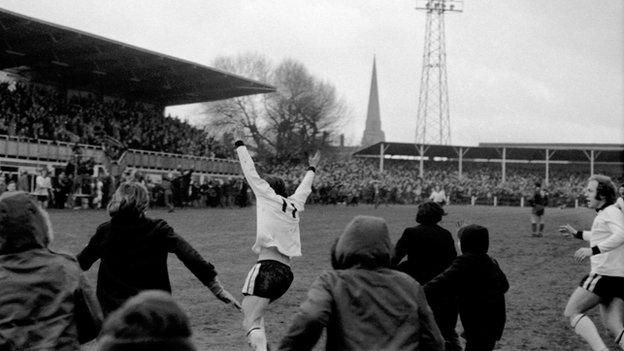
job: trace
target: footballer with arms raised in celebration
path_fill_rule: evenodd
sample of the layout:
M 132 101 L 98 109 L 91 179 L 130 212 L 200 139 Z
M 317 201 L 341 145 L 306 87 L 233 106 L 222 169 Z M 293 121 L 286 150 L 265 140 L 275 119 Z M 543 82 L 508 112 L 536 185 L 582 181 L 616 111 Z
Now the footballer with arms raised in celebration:
M 257 262 L 249 272 L 245 280 L 242 292 L 245 296 L 242 302 L 242 307 L 244 314 L 243 326 L 249 342 L 253 349 L 262 351 L 267 350 L 267 343 L 263 315 L 268 304 L 278 299 L 287 291 L 293 280 L 293 276 L 290 266 L 291 257 L 301 256 L 301 248 L 299 222 L 299 215 L 304 209 L 304 204 L 311 191 L 311 187 L 320 157 L 318 150 L 309 160 L 309 167 L 303 179 L 293 195 L 287 196 L 285 184 L 281 178 L 270 176 L 263 179 L 258 175 L 251 157 L 243 141 L 245 135 L 237 129 L 235 148 L 245 177 L 256 198 L 257 218 L 257 227 L 256 240 L 252 248 L 255 253 L 259 255 Z

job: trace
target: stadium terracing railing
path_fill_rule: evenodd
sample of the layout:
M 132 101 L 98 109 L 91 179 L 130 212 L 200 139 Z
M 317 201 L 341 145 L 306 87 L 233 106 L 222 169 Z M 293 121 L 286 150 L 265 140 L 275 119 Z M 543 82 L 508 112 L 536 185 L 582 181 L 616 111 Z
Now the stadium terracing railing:
M 103 148 L 99 146 L 84 144 L 78 144 L 48 140 L 4 135 L 0 135 L 0 155 L 6 159 L 34 161 L 44 163 L 48 162 L 55 163 L 66 163 L 72 159 L 76 146 L 80 147 L 80 155 L 82 159 L 93 158 L 97 164 L 105 164 L 109 163 Z M 239 163 L 235 160 L 214 158 L 149 151 L 128 148 L 116 162 L 121 166 L 147 170 L 164 171 L 172 171 L 179 168 L 186 170 L 192 168 L 195 172 L 219 175 L 237 176 L 241 174 Z

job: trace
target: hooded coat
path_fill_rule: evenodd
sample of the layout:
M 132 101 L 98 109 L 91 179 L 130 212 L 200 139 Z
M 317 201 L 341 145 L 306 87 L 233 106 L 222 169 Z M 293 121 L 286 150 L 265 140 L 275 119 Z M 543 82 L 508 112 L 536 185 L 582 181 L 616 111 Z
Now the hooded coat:
M 130 299 L 108 317 L 100 335 L 98 351 L 196 351 L 191 339 L 192 333 L 189 320 L 186 314 L 169 293 L 158 290 L 148 290 L 140 293 Z
M 101 326 L 102 318 L 98 303 L 75 258 L 68 255 L 57 253 L 47 248 L 51 240 L 51 228 L 46 214 L 25 192 L 5 193 L 0 199 L 0 350 L 80 350 L 80 343 L 88 341 L 96 336 Z
M 392 252 L 387 226 L 383 219 L 375 217 L 358 216 L 348 224 L 345 230 L 335 243 L 331 254 L 333 270 L 324 272 L 314 282 L 280 345 L 279 350 L 311 350 L 319 339 L 323 328 L 327 329 L 326 350 L 444 350 L 444 342 L 425 297 L 423 288 L 407 274 L 389 269 Z
M 470 225 L 461 229 L 458 234 L 460 242 L 462 254 L 455 259 L 450 267 L 425 285 L 426 296 L 452 296 L 457 297 L 460 318 L 464 329 L 464 335 L 467 340 L 476 339 L 486 339 L 499 340 L 503 334 L 506 318 L 506 311 L 504 294 L 509 290 L 509 284 L 505 275 L 500 268 L 497 262 L 487 254 L 489 243 L 489 235 L 486 228 L 478 225 Z

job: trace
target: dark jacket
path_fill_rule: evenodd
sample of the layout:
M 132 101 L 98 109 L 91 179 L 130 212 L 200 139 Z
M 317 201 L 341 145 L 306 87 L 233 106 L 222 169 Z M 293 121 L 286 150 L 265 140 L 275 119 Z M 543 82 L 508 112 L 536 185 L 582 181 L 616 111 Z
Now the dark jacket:
M 18 193 L 0 201 L 0 350 L 80 350 L 79 344 L 93 339 L 101 328 L 102 316 L 98 303 L 75 258 L 49 250 L 48 246 L 51 240 L 51 229 L 44 213 L 25 193 Z
M 506 311 L 504 294 L 509 290 L 509 284 L 506 277 L 495 260 L 486 254 L 489 242 L 486 228 L 478 226 L 470 226 L 465 235 L 459 234 L 463 254 L 456 258 L 449 268 L 425 285 L 426 296 L 436 297 L 441 295 L 454 296 L 458 298 L 459 313 L 464 330 L 464 335 L 467 340 L 474 339 L 490 339 L 499 340 L 502 335 L 506 318 Z
M 381 218 L 359 216 L 352 221 L 332 249 L 332 265 L 335 270 L 323 272 L 314 282 L 280 345 L 279 350 L 311 350 L 320 337 L 323 328 L 327 329 L 326 350 L 443 350 L 444 342 L 437 327 L 421 286 L 414 280 L 404 273 L 389 269 L 391 254 L 391 246 L 385 223 Z
M 202 257 L 189 243 L 176 233 L 164 220 L 147 218 L 143 216 L 139 218 L 127 219 L 115 217 L 110 221 L 100 225 L 88 244 L 78 255 L 79 266 L 84 270 L 88 270 L 96 260 L 101 259 L 98 275 L 97 295 L 105 315 L 120 307 L 127 299 L 144 290 L 156 289 L 171 292 L 171 286 L 167 266 L 167 258 L 169 253 L 174 253 L 191 272 L 206 286 L 213 282 L 217 274 L 213 265 L 205 261 Z
M 415 279 L 421 284 L 425 284 L 449 267 L 457 255 L 452 236 L 450 232 L 436 224 L 429 225 L 420 225 L 405 229 L 395 248 L 395 255 L 393 259 L 393 266 L 406 273 Z M 400 262 L 407 255 L 407 260 L 401 264 Z
M 536 191 L 533 196 L 529 201 L 529 203 L 532 208 L 532 213 L 535 214 L 539 215 L 543 215 L 545 207 L 548 205 L 548 196 L 546 192 L 542 195 L 542 191 Z

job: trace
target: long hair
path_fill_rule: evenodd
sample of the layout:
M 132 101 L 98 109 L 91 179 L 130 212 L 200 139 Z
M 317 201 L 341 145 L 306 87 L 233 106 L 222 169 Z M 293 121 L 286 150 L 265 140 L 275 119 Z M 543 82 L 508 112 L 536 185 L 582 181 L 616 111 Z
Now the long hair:
M 273 175 L 265 176 L 265 180 L 269 185 L 275 192 L 276 194 L 281 196 L 283 197 L 287 197 L 286 190 L 286 186 L 284 180 L 281 178 Z
M 612 204 L 616 202 L 617 198 L 617 191 L 615 185 L 609 176 L 601 175 L 597 174 L 591 176 L 587 181 L 597 181 L 597 191 L 596 200 L 604 200 L 607 206 Z
M 125 182 L 121 184 L 113 195 L 111 200 L 107 207 L 109 214 L 113 217 L 121 216 L 126 217 L 141 217 L 147 209 L 149 204 L 149 198 L 147 190 L 141 183 L 133 182 Z
M 441 220 L 444 215 L 444 211 L 440 205 L 431 201 L 420 204 L 417 211 L 416 222 L 420 224 L 429 225 L 437 224 Z

